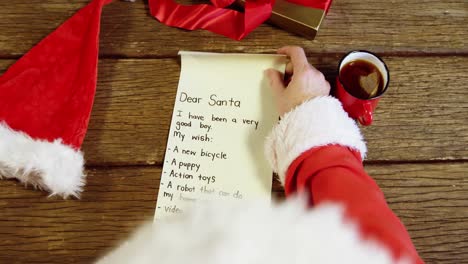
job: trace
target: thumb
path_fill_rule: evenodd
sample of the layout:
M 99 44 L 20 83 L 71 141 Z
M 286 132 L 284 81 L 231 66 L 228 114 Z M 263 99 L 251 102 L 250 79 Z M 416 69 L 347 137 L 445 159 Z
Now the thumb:
M 279 97 L 281 93 L 285 90 L 285 86 L 283 80 L 283 75 L 278 71 L 274 69 L 268 69 L 267 71 L 266 69 L 266 74 L 269 80 L 270 86 L 273 92 L 276 97 Z

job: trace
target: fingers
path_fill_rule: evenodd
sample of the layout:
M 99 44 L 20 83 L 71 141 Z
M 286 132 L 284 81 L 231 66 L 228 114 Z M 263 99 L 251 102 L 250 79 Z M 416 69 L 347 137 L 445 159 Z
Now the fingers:
M 293 66 L 291 62 L 289 62 L 286 64 L 285 73 L 288 75 L 292 75 L 293 73 Z
M 283 54 L 289 56 L 291 60 L 291 61 L 287 63 L 285 73 L 289 75 L 293 75 L 294 71 L 310 71 L 317 74 L 321 72 L 319 71 L 308 62 L 307 58 L 303 49 L 299 47 L 295 46 L 285 46 L 287 47 L 280 48 L 278 51 L 279 54 Z
M 303 49 L 299 47 L 295 46 L 285 46 L 287 47 L 280 48 L 278 51 L 279 54 L 283 54 L 289 56 L 291 60 L 291 64 L 288 69 L 288 66 L 287 69 L 287 73 L 290 74 L 295 70 L 303 70 L 308 68 L 309 66 L 309 62 L 308 64 L 307 58 Z
M 283 80 L 283 76 L 279 71 L 272 69 L 268 69 L 267 71 L 266 69 L 266 74 L 270 82 L 270 86 L 275 96 L 278 98 L 283 91 L 284 91 L 285 87 Z

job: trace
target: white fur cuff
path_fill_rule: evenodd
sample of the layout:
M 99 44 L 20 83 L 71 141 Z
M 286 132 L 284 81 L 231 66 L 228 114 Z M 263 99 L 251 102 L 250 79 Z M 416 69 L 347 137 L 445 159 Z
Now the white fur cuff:
M 12 130 L 5 124 L 0 122 L 0 178 L 15 178 L 24 183 L 33 185 L 35 187 L 49 191 L 53 195 L 59 195 L 65 198 L 69 196 L 78 197 L 85 183 L 85 177 L 83 169 L 84 163 L 84 159 L 82 153 L 62 143 L 60 139 L 50 142 L 33 139 L 24 133 Z
M 285 177 L 289 165 L 304 152 L 314 147 L 336 144 L 349 147 L 360 151 L 363 160 L 367 151 L 365 143 L 358 127 L 343 109 L 340 102 L 329 95 L 328 97 L 323 97 L 315 98 L 300 105 L 293 110 L 283 116 L 282 120 L 274 128 L 268 137 L 265 144 L 265 150 L 266 156 L 275 172 L 279 174 L 280 180 L 284 185 Z

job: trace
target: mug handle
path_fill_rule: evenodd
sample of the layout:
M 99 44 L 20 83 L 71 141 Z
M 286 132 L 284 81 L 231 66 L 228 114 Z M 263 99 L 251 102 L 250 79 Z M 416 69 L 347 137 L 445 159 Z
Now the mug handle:
M 372 104 L 368 101 L 365 101 L 363 105 L 363 114 L 362 116 L 358 118 L 358 120 L 362 125 L 367 126 L 371 125 L 371 124 L 373 120 L 372 108 Z

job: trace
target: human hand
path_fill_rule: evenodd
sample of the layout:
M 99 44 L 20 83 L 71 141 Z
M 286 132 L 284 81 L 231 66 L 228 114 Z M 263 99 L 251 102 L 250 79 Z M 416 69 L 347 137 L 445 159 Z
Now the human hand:
M 330 95 L 330 84 L 325 80 L 324 75 L 310 64 L 308 62 L 303 49 L 296 46 L 287 46 L 278 50 L 278 53 L 286 55 L 290 58 L 290 62 L 286 65 L 286 74 L 291 76 L 291 81 L 286 86 L 283 80 L 284 78 L 282 74 L 276 70 L 272 69 L 267 70 L 266 74 L 270 82 L 270 86 L 273 91 L 279 113 L 282 116 L 304 102 L 317 97 Z

